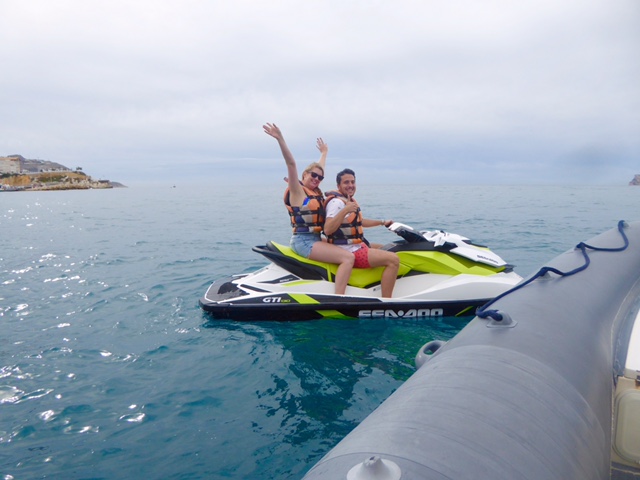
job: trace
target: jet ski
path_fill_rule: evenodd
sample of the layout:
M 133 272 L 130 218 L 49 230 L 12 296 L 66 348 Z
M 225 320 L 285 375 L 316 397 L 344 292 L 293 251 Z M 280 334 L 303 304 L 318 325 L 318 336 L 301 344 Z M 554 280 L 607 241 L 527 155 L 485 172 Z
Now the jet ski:
M 395 222 L 387 228 L 402 238 L 381 248 L 397 253 L 400 260 L 400 267 L 392 298 L 381 298 L 381 282 L 382 267 L 362 269 L 354 268 L 344 295 L 336 295 L 334 281 L 337 265 L 312 260 L 299 256 L 289 247 L 271 241 L 264 245 L 256 246 L 252 249 L 272 262 L 253 273 L 235 275 L 220 279 L 211 284 L 199 302 L 202 309 L 215 318 L 252 321 L 263 320 L 309 320 L 325 318 L 422 318 L 460 316 L 473 316 L 476 308 L 515 286 L 523 279 L 513 271 L 513 267 L 485 246 L 475 244 L 466 237 L 440 230 L 418 231 L 407 225 Z

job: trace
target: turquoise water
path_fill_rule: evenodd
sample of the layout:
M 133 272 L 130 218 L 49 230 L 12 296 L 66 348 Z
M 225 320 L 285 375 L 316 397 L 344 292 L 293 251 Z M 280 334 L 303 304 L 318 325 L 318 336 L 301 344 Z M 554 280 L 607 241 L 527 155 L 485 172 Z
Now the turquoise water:
M 41 478 L 111 478 L 244 479 L 299 478 L 411 374 L 415 353 L 427 340 L 451 338 L 466 322 L 460 319 L 424 320 L 326 320 L 307 322 L 237 322 L 213 320 L 200 311 L 197 301 L 211 281 L 225 275 L 250 271 L 266 264 L 250 247 L 272 239 L 285 244 L 288 240 L 287 220 L 279 188 L 251 187 L 256 203 L 247 202 L 246 192 L 228 187 L 177 186 L 60 192 L 0 193 L 0 320 L 3 326 L 0 347 L 0 473 L 4 479 Z M 528 276 L 553 257 L 606 230 L 615 228 L 618 220 L 640 219 L 640 187 L 451 187 L 397 186 L 367 189 L 361 186 L 357 197 L 370 218 L 390 218 L 421 228 L 441 228 L 486 244 L 516 266 L 517 273 Z M 385 243 L 395 237 L 382 228 L 371 230 L 370 240 Z

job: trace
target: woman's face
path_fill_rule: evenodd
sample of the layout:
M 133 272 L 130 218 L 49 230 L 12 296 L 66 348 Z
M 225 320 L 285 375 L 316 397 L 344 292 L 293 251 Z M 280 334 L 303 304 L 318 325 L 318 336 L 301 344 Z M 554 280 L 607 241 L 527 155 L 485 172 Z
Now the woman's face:
M 303 185 L 309 189 L 314 190 L 319 187 L 320 184 L 324 177 L 322 170 L 318 167 L 314 167 L 309 171 L 304 173 L 302 181 Z

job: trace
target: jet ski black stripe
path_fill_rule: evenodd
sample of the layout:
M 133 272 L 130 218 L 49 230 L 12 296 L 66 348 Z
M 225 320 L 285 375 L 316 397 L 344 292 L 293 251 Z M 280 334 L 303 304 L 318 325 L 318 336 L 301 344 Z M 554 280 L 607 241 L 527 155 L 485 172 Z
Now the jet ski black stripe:
M 378 299 L 372 298 L 370 302 L 363 303 L 361 298 L 357 301 L 331 302 L 316 304 L 242 303 L 242 299 L 232 304 L 224 302 L 218 303 L 212 303 L 201 300 L 200 304 L 203 309 L 215 318 L 245 321 L 298 321 L 320 319 L 327 317 L 320 312 L 335 310 L 345 317 L 351 318 L 374 319 L 417 319 L 428 321 L 433 318 L 454 317 L 472 317 L 474 309 L 486 303 L 485 299 L 428 303 L 422 302 L 389 302 Z M 418 316 L 418 312 L 428 314 Z M 429 311 L 436 314 L 428 315 Z

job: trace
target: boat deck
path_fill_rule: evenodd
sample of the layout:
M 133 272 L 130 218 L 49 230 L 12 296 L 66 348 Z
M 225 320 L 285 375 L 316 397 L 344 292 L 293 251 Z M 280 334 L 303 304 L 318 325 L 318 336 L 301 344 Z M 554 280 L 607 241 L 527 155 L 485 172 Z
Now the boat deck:
M 624 377 L 619 378 L 615 402 L 618 407 L 623 404 L 620 400 L 623 395 L 627 396 L 624 406 L 626 419 L 624 422 L 626 427 L 633 423 L 636 431 L 640 426 L 640 394 L 636 394 L 640 391 L 640 312 L 637 313 L 629 340 L 624 370 Z M 611 480 L 640 480 L 640 465 L 634 465 L 621 459 L 614 450 L 612 456 Z M 627 454 L 636 457 L 640 457 L 640 446 L 635 441 L 639 433 L 630 429 L 624 436 L 622 447 Z M 612 441 L 616 442 L 620 434 L 614 430 Z M 629 397 L 631 390 L 633 396 Z

